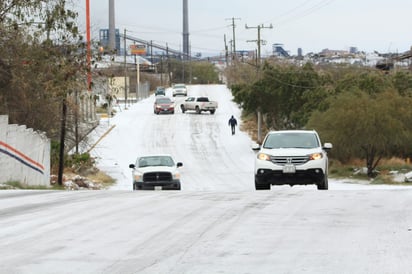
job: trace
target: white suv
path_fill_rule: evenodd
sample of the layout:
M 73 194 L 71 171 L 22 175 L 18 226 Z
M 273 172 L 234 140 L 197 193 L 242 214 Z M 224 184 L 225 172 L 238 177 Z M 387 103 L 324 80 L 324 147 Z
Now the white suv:
M 323 190 L 328 190 L 328 162 L 327 151 L 332 148 L 332 143 L 325 143 L 322 147 L 320 139 L 316 131 L 308 130 L 284 130 L 282 131 L 272 131 L 267 134 L 263 142 L 262 146 L 258 148 L 259 152 L 257 154 L 254 173 L 255 177 L 255 186 L 256 190 L 270 189 L 270 185 L 278 185 L 289 184 L 290 186 L 299 185 L 316 184 L 318 189 Z

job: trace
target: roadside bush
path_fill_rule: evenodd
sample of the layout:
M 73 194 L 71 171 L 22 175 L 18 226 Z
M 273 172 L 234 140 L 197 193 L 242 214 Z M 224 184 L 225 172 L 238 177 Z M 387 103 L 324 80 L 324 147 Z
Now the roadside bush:
M 81 154 L 77 154 L 67 155 L 65 161 L 65 166 L 68 167 L 74 168 L 85 167 L 85 168 L 89 167 L 89 168 L 94 166 L 94 162 L 95 164 L 94 158 L 91 157 L 89 153 L 83 153 Z

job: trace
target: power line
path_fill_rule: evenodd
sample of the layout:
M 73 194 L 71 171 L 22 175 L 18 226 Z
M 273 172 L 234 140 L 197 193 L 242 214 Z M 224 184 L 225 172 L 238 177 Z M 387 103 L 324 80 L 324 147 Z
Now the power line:
M 279 25 L 293 21 L 297 21 L 302 19 L 303 18 L 320 10 L 320 9 L 325 7 L 329 5 L 336 0 L 323 0 L 305 9 L 300 11 L 296 8 L 287 12 L 286 13 L 286 14 L 290 14 L 295 12 L 296 10 L 296 15 L 292 18 L 285 18 L 277 21 L 276 23 Z M 302 6 L 308 3 L 309 2 L 305 2 Z

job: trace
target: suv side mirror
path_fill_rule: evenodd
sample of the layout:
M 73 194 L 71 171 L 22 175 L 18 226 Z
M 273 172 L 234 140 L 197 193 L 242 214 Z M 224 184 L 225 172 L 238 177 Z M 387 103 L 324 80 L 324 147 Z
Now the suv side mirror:
M 253 151 L 257 151 L 260 150 L 260 145 L 257 143 L 253 143 L 251 146 L 251 147 Z
M 323 147 L 324 150 L 329 151 L 331 148 L 332 150 L 333 145 L 330 143 L 325 143 Z

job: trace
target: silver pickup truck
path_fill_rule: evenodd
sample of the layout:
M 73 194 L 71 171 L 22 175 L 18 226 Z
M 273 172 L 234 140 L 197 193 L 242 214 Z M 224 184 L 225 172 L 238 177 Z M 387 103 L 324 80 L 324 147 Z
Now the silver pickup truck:
M 180 106 L 183 114 L 186 111 L 194 111 L 199 114 L 203 111 L 208 111 L 211 113 L 209 114 L 214 114 L 219 104 L 215 101 L 210 101 L 208 97 L 188 97 Z

